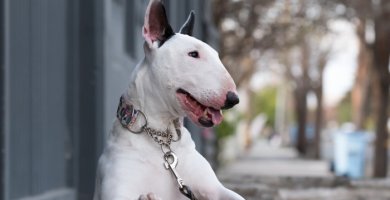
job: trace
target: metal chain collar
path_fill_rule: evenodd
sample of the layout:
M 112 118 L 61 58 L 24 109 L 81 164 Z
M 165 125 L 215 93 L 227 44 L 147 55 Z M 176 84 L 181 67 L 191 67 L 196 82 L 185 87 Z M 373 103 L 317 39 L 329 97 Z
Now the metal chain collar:
M 146 126 L 146 127 L 143 128 L 143 131 L 147 133 L 155 142 L 161 146 L 161 149 L 164 154 L 164 155 L 168 152 L 172 152 L 170 145 L 171 145 L 172 141 L 174 141 L 175 142 L 179 140 L 173 140 L 173 135 L 171 131 L 170 131 L 168 127 L 167 130 L 163 131 L 159 131 Z
M 168 126 L 165 131 L 160 131 L 149 127 L 147 118 L 145 114 L 140 110 L 136 110 L 132 104 L 127 102 L 123 96 L 121 96 L 117 111 L 117 117 L 121 124 L 130 131 L 136 134 L 139 134 L 143 132 L 147 133 L 155 142 L 161 146 L 161 149 L 164 155 L 164 165 L 167 170 L 170 170 L 176 179 L 179 186 L 179 191 L 190 200 L 197 200 L 191 190 L 189 186 L 185 185 L 183 179 L 181 179 L 179 175 L 175 169 L 178 163 L 177 155 L 171 150 L 171 143 L 179 141 L 181 138 L 181 127 L 180 120 L 178 119 L 173 120 L 173 124 L 176 131 L 177 137 L 176 139 L 173 139 L 173 135 Z M 135 123 L 140 113 L 143 117 L 146 123 L 138 130 L 132 130 L 131 128 Z
M 170 130 L 168 129 L 165 131 L 158 131 L 149 127 L 145 127 L 144 130 L 148 135 L 152 137 L 154 141 L 160 145 L 163 145 L 170 146 L 170 145 L 172 141 L 173 136 Z

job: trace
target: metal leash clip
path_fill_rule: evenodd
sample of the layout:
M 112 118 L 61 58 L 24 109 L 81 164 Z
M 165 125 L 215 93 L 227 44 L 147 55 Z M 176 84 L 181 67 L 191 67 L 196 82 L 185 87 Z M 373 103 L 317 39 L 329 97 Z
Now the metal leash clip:
M 176 155 L 171 151 L 168 152 L 164 154 L 164 158 L 165 160 L 164 165 L 167 170 L 170 170 L 175 177 L 179 186 L 179 189 L 182 194 L 188 198 L 192 200 L 196 200 L 195 196 L 194 195 L 188 186 L 185 185 L 183 180 L 179 175 L 175 169 L 178 163 L 178 160 Z
M 183 179 L 181 179 L 179 175 L 175 169 L 178 163 L 178 160 L 176 155 L 171 151 L 170 151 L 166 153 L 165 152 L 164 158 L 165 160 L 164 165 L 167 170 L 170 170 L 175 177 L 179 186 L 180 189 L 183 188 L 183 183 L 184 185 Z

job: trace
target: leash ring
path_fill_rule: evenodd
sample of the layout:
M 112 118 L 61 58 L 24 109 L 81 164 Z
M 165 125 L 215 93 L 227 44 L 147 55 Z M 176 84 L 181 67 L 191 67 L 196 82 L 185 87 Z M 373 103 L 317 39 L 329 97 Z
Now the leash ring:
M 170 165 L 173 165 L 175 168 L 176 166 L 178 162 L 178 161 L 177 157 L 175 153 L 171 151 L 170 151 L 166 153 L 165 152 L 164 157 L 165 161 Z
M 132 130 L 131 127 L 133 125 L 131 125 L 127 127 L 131 132 L 135 134 L 139 134 L 143 132 L 144 132 L 144 130 L 147 126 L 148 125 L 148 121 L 146 116 L 142 111 L 138 110 L 138 111 L 143 117 L 145 121 L 145 124 L 137 131 Z
M 179 118 L 178 118 L 174 120 L 173 119 L 174 130 L 175 128 L 177 138 L 173 138 L 172 141 L 175 142 L 179 141 L 181 138 L 181 129 L 180 125 L 181 126 Z

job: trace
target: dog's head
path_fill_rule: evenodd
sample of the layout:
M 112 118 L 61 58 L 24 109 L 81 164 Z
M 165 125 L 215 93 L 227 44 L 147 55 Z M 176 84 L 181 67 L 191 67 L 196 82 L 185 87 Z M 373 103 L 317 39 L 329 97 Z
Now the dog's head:
M 144 46 L 146 59 L 154 80 L 153 87 L 160 93 L 159 95 L 164 102 L 166 104 L 180 116 L 186 115 L 195 123 L 202 126 L 209 127 L 218 124 L 222 121 L 222 116 L 221 109 L 228 109 L 236 105 L 239 101 L 236 90 L 236 85 L 220 60 L 217 52 L 207 44 L 193 37 L 192 32 L 194 24 L 194 14 L 192 11 L 187 20 L 178 33 L 175 33 L 169 24 L 164 7 L 160 0 L 150 0 L 145 16 L 145 21 L 143 29 L 143 35 L 146 42 Z

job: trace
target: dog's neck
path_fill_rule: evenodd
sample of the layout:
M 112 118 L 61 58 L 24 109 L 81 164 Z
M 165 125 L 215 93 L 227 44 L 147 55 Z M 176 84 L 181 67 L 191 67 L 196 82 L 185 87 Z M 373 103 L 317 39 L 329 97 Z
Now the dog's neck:
M 147 60 L 144 58 L 137 66 L 134 70 L 130 82 L 129 87 L 126 93 L 126 97 L 129 101 L 133 103 L 135 109 L 139 110 L 143 112 L 147 118 L 149 127 L 159 130 L 165 130 L 169 124 L 171 124 L 173 120 L 182 117 L 169 106 L 169 102 L 166 102 L 166 97 L 159 91 L 161 87 L 156 81 L 153 77 L 151 72 L 151 68 L 148 64 Z

